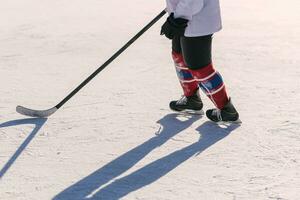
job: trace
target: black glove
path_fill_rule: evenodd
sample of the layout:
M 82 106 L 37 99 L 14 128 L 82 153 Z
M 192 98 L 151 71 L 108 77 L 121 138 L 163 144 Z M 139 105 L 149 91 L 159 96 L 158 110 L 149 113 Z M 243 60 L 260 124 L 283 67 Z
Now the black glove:
M 167 38 L 172 39 L 175 37 L 173 36 L 183 36 L 186 28 L 187 26 L 188 21 L 187 19 L 179 18 L 174 18 L 174 13 L 171 13 L 169 17 L 168 17 L 166 21 L 161 28 L 161 35 L 165 35 Z

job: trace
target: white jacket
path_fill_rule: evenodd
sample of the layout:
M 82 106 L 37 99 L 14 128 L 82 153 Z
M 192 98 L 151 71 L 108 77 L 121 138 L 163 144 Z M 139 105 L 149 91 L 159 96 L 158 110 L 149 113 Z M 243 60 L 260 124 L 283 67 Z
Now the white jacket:
M 167 0 L 167 11 L 170 13 L 174 13 L 175 18 L 181 17 L 179 18 L 184 18 L 189 20 L 188 27 L 186 28 L 185 35 L 187 37 L 194 37 L 207 35 L 212 34 L 222 29 L 222 24 L 221 20 L 220 7 L 219 0 Z

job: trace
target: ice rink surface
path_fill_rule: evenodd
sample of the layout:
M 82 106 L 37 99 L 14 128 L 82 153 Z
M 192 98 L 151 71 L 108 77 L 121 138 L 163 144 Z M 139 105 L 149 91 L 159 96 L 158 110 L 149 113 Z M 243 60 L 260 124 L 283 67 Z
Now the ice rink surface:
M 162 19 L 151 29 L 64 106 L 48 119 L 31 119 L 14 112 L 18 104 L 37 109 L 47 109 L 55 105 L 117 50 L 164 8 L 164 1 L 152 0 L 111 1 L 95 0 L 24 1 L 10 0 L 1 0 L 0 17 L 0 200 L 77 200 L 81 199 L 172 200 L 192 199 L 199 200 L 300 200 L 300 14 L 300 4 L 298 0 L 233 1 L 225 0 L 221 1 L 224 30 L 214 35 L 213 52 L 214 64 L 223 76 L 229 93 L 241 116 L 243 125 L 218 126 L 208 121 L 206 117 L 177 115 L 168 109 L 169 101 L 179 98 L 182 92 L 177 79 L 171 57 L 170 42 L 159 34 Z M 213 106 L 202 93 L 205 109 Z

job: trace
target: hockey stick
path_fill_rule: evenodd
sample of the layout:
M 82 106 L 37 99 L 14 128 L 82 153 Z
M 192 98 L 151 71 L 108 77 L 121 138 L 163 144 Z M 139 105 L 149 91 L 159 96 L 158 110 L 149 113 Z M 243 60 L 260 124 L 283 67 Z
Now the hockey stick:
M 79 91 L 88 83 L 99 73 L 106 67 L 114 60 L 132 44 L 141 36 L 151 27 L 162 17 L 165 15 L 166 11 L 164 10 L 159 14 L 150 22 L 139 32 L 130 40 L 120 49 L 114 54 L 101 66 L 93 73 L 87 78 L 59 103 L 54 107 L 46 110 L 35 110 L 31 109 L 21 106 L 17 106 L 16 109 L 17 112 L 23 115 L 34 117 L 39 117 L 41 118 L 48 117 L 54 113 L 61 107 Z

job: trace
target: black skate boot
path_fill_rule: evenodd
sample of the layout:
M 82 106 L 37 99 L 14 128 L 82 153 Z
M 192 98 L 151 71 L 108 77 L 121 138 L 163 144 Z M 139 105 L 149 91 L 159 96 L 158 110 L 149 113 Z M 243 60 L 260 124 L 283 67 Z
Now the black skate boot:
M 182 98 L 176 101 L 171 101 L 169 105 L 170 109 L 174 111 L 181 112 L 189 113 L 190 114 L 194 114 L 203 115 L 204 113 L 202 109 L 203 108 L 203 104 L 201 99 L 198 93 L 198 89 L 197 91 L 194 95 L 186 97 L 187 96 L 182 96 Z
M 241 120 L 239 120 L 239 115 L 237 111 L 231 102 L 231 99 L 229 99 L 229 102 L 225 105 L 223 109 L 211 109 L 206 111 L 206 116 L 211 120 L 215 122 L 228 122 L 237 123 L 241 123 Z

